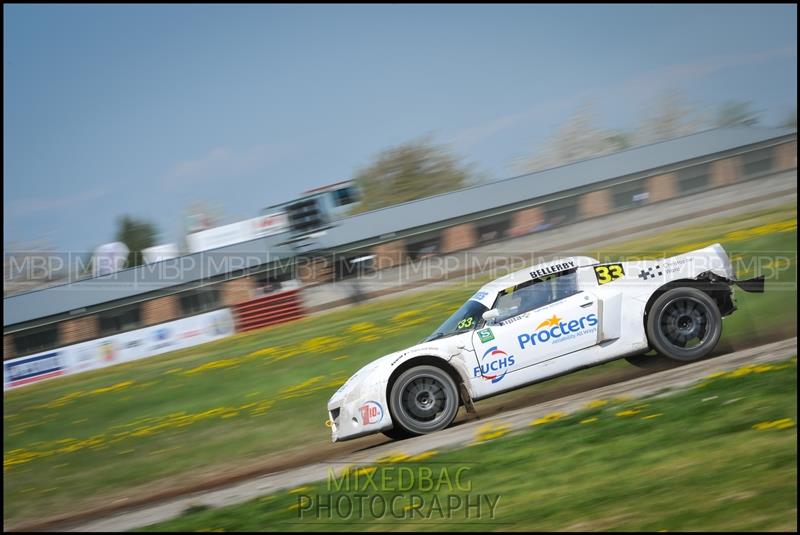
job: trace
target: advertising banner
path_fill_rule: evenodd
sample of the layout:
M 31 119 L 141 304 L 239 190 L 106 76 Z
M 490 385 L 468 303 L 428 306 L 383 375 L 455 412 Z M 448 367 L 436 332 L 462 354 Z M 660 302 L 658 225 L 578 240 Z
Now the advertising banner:
M 288 230 L 289 224 L 287 215 L 283 211 L 242 221 L 189 234 L 186 237 L 189 252 L 194 253 L 218 248 L 274 234 Z
M 19 387 L 43 380 L 137 360 L 223 338 L 235 332 L 234 319 L 230 309 L 221 309 L 215 311 L 60 348 L 5 361 L 3 365 L 4 390 Z

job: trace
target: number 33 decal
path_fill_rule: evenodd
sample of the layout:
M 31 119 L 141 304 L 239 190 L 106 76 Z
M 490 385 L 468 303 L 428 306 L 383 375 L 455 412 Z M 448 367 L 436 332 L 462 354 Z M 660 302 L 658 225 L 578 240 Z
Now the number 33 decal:
M 599 265 L 594 267 L 594 269 L 597 279 L 599 285 L 609 283 L 624 275 L 624 271 L 621 264 L 609 264 L 605 265 Z

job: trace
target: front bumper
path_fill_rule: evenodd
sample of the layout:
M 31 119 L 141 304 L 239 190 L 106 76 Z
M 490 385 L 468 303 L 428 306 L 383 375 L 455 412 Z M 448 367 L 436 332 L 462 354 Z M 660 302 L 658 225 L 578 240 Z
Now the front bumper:
M 328 424 L 331 430 L 332 442 L 344 441 L 379 432 L 392 427 L 391 417 L 385 402 L 370 399 L 347 403 L 339 407 L 330 408 L 328 412 L 329 416 Z
M 327 424 L 330 428 L 333 442 L 348 440 L 362 436 L 376 433 L 393 426 L 386 399 L 386 379 L 375 370 L 353 382 L 348 382 L 343 390 L 338 391 L 331 399 L 328 404 L 328 415 L 329 419 Z

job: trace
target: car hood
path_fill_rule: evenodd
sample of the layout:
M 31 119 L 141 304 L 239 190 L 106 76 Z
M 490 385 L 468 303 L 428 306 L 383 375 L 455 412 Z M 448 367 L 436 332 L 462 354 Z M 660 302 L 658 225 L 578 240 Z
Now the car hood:
M 470 343 L 471 332 L 468 332 L 427 342 L 423 342 L 398 351 L 387 354 L 368 363 L 357 371 L 333 394 L 328 403 L 329 409 L 339 406 L 344 398 L 363 381 L 369 377 L 374 371 L 381 369 L 389 370 L 386 376 L 390 374 L 393 367 L 409 357 L 428 353 L 442 355 L 453 355 L 459 351 L 458 346 Z

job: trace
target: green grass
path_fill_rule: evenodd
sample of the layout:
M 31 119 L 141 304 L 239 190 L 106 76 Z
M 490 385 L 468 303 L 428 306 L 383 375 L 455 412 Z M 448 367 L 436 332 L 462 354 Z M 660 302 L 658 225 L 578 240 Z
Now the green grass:
M 372 482 L 351 476 L 349 489 L 330 480 L 274 494 L 225 508 L 189 511 L 179 518 L 141 529 L 145 531 L 302 531 L 331 530 L 474 531 L 478 530 L 575 531 L 788 531 L 797 529 L 796 357 L 787 362 L 759 367 L 744 375 L 726 374 L 668 396 L 622 402 L 613 400 L 601 408 L 583 411 L 524 431 L 457 450 L 435 453 L 426 459 L 378 463 Z M 468 490 L 474 500 L 484 496 L 498 505 L 495 510 L 484 507 L 480 516 L 475 508 L 469 520 L 462 502 Z M 381 506 L 358 507 L 360 494 L 377 503 L 397 504 L 387 515 Z M 415 501 L 421 505 L 415 517 L 402 507 Z M 315 508 L 315 504 L 340 504 L 329 509 Z M 342 466 L 330 467 L 339 479 Z M 757 429 L 766 422 L 783 425 Z M 434 497 L 446 507 L 435 509 Z
M 481 284 L 479 280 L 442 289 L 380 300 L 144 360 L 22 388 L 4 395 L 4 518 L 8 525 L 112 503 L 121 497 L 192 482 L 292 452 L 329 448 L 329 430 L 324 426 L 326 401 L 339 383 L 372 359 L 415 343 L 428 334 Z M 682 244 L 720 241 L 733 254 L 789 257 L 789 265 L 770 282 L 765 295 L 739 294 L 739 311 L 725 321 L 723 341 L 736 346 L 764 333 L 796 332 L 796 229 L 728 239 L 733 231 L 796 218 L 796 208 L 788 207 L 745 217 L 731 218 L 586 253 L 603 258 L 647 250 L 657 257 L 659 252 L 680 250 Z M 567 384 L 628 366 L 623 360 L 534 386 L 541 391 L 555 391 Z M 528 388 L 494 399 L 498 403 L 530 393 Z M 365 321 L 371 323 L 364 332 L 352 327 Z M 255 352 L 270 347 L 275 352 L 265 355 Z M 191 372 L 214 362 L 218 367 Z

